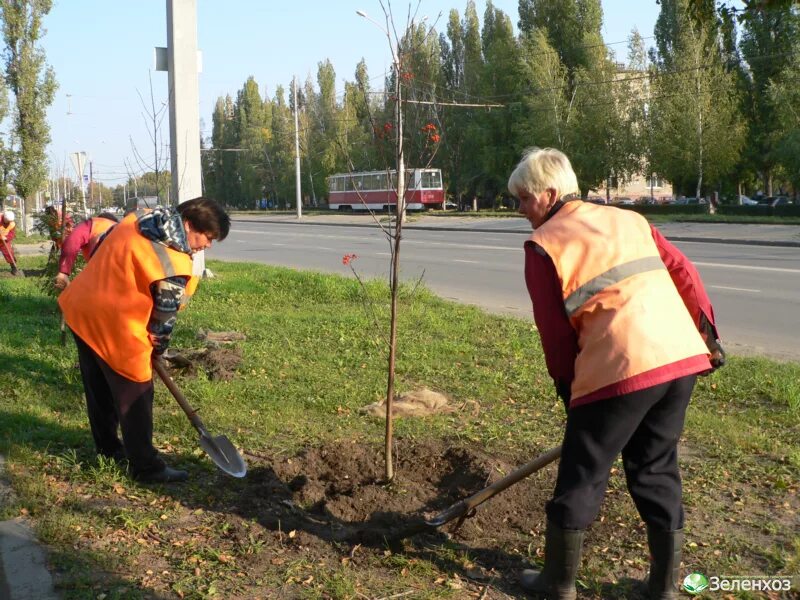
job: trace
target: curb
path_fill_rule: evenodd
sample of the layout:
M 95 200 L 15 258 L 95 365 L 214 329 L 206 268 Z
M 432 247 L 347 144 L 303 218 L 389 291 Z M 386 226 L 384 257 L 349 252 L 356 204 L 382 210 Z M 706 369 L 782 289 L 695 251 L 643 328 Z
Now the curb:
M 793 247 L 800 248 L 800 241 L 778 241 L 743 239 L 695 237 L 689 236 L 668 236 L 668 240 L 674 242 L 690 242 L 775 247 Z M 374 228 L 376 223 L 336 223 L 312 221 L 299 221 L 276 219 L 244 219 L 232 218 L 231 222 L 249 223 L 271 223 L 293 225 L 312 225 L 336 227 L 340 226 L 370 228 Z M 508 229 L 472 228 L 440 226 L 431 226 L 407 224 L 402 227 L 405 229 L 460 232 L 503 233 L 525 234 L 530 233 L 530 229 Z
M 45 550 L 37 541 L 27 522 L 22 517 L 0 522 L 0 600 L 59 600 L 60 596 L 55 591 L 51 574 L 47 567 L 47 558 Z M 0 503 L 5 504 L 13 501 L 15 496 L 13 490 L 5 479 L 5 457 L 0 454 Z
M 35 539 L 30 529 L 21 518 L 0 522 L 0 598 L 11 600 L 60 600 L 54 589 L 52 577 L 47 568 L 45 552 Z

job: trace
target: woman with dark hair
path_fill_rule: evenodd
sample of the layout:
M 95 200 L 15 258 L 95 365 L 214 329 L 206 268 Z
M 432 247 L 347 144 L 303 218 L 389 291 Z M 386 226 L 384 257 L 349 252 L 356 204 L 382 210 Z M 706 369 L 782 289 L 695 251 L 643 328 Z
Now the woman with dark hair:
M 222 241 L 229 233 L 230 219 L 220 205 L 211 199 L 201 197 L 183 203 L 176 208 L 130 213 L 108 233 L 85 268 L 62 293 L 58 300 L 65 318 L 75 337 L 92 433 L 98 454 L 120 461 L 127 458 L 130 475 L 141 482 L 165 483 L 186 480 L 187 472 L 167 467 L 152 443 L 152 416 L 153 388 L 151 360 L 166 351 L 178 312 L 186 305 L 197 286 L 198 278 L 193 276 L 192 255 L 211 246 L 213 241 Z M 117 437 L 118 426 L 122 434 L 122 441 Z

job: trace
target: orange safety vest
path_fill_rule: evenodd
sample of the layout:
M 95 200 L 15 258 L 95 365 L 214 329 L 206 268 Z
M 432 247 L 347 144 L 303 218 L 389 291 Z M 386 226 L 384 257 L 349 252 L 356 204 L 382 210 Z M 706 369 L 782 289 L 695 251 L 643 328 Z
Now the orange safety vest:
M 571 391 L 571 398 L 579 398 L 605 387 L 687 358 L 709 353 L 660 256 L 647 221 L 635 212 L 571 200 L 533 233 L 531 240 L 543 248 L 552 260 L 560 281 L 566 312 L 578 336 L 578 351 Z
M 11 221 L 6 225 L 2 225 L 2 222 L 0 222 L 0 237 L 4 238 L 7 237 L 10 232 L 15 229 L 16 225 L 15 221 Z
M 66 322 L 75 334 L 85 342 L 115 371 L 132 381 L 143 382 L 152 379 L 151 357 L 153 348 L 148 336 L 147 326 L 153 309 L 153 302 L 150 287 L 154 282 L 175 276 L 189 277 L 181 305 L 182 309 L 197 287 L 198 279 L 192 275 L 192 258 L 188 255 L 147 239 L 139 233 L 137 222 L 139 215 L 132 213 L 123 219 L 108 236 L 87 265 L 60 295 L 58 301 Z
M 91 229 L 89 240 L 81 249 L 84 258 L 87 262 L 92 255 L 92 253 L 101 237 L 104 233 L 117 224 L 115 221 L 102 217 L 92 218 Z

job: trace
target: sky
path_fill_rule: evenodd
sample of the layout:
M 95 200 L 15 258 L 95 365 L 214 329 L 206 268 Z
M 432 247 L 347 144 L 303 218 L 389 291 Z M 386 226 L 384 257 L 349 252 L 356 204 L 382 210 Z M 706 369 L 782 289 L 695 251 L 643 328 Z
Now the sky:
M 167 46 L 166 0 L 54 0 L 52 11 L 43 19 L 46 32 L 40 43 L 60 85 L 48 114 L 52 137 L 48 152 L 53 177 L 64 172 L 74 177 L 68 153 L 86 151 L 94 179 L 112 187 L 124 181 L 129 172 L 141 174 L 143 167 L 136 154 L 152 159 L 153 154 L 148 113 L 141 102 L 150 103 L 150 80 L 157 106 L 167 100 L 167 73 L 154 71 L 154 46 Z M 201 128 L 204 137 L 210 135 L 213 107 L 218 97 L 230 94 L 233 98 L 250 75 L 254 77 L 264 95 L 272 96 L 278 84 L 288 90 L 295 74 L 301 82 L 316 75 L 318 63 L 328 58 L 336 70 L 338 91 L 346 80 L 353 80 L 356 66 L 363 56 L 377 88 L 391 64 L 391 53 L 385 34 L 374 24 L 356 14 L 360 9 L 380 23 L 384 22 L 379 0 L 197 0 L 198 45 L 202 53 L 202 71 L 199 76 Z M 636 27 L 649 47 L 659 8 L 655 0 L 602 0 L 604 14 L 603 39 L 624 59 L 627 52 L 626 40 Z M 449 10 L 455 7 L 463 17 L 466 0 L 420 0 L 417 16 L 445 32 Z M 516 30 L 519 0 L 494 0 L 493 5 L 510 16 Z M 404 24 L 409 11 L 409 0 L 393 0 L 392 5 L 396 23 Z M 475 0 L 480 20 L 483 16 L 486 0 Z M 166 144 L 169 137 L 168 115 L 161 126 Z

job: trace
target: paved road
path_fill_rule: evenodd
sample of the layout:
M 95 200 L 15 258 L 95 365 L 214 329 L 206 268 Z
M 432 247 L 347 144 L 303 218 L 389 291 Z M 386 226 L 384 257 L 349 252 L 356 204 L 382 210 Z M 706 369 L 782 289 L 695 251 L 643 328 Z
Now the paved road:
M 796 247 L 770 247 L 741 244 L 682 242 L 675 243 L 698 266 L 714 303 L 718 321 L 728 349 L 736 353 L 758 353 L 784 359 L 800 360 L 800 250 Z M 454 220 L 448 230 L 419 223 L 406 230 L 401 252 L 402 276 L 410 281 L 421 277 L 429 288 L 443 297 L 478 306 L 493 312 L 531 318 L 530 302 L 522 279 L 523 243 L 528 234 L 519 220 L 497 220 L 481 223 L 469 220 L 459 226 Z M 333 227 L 328 223 L 298 225 L 290 222 L 261 222 L 253 220 L 235 220 L 228 240 L 210 250 L 209 257 L 227 260 L 249 261 L 351 275 L 350 270 L 340 261 L 344 254 L 355 253 L 359 257 L 354 265 L 362 277 L 388 277 L 389 245 L 377 228 L 360 226 L 369 223 L 363 218 L 358 222 L 340 223 Z M 767 235 L 760 229 L 751 231 L 750 236 L 761 235 L 765 240 L 776 239 L 775 229 Z M 784 240 L 794 238 L 799 228 L 789 229 L 776 236 Z M 668 236 L 672 233 L 666 226 L 663 230 Z

